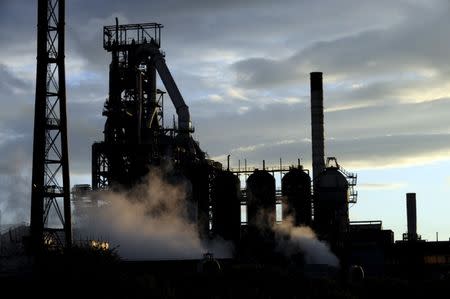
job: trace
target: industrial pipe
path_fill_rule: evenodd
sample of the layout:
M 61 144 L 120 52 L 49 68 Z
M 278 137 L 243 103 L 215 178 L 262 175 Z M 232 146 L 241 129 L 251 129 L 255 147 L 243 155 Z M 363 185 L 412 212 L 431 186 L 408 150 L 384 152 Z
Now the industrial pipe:
M 137 51 L 135 55 L 139 58 L 144 59 L 150 57 L 150 61 L 156 69 L 175 107 L 178 118 L 178 126 L 183 135 L 188 135 L 193 131 L 191 122 L 189 109 L 184 100 L 168 68 L 165 61 L 163 54 L 159 50 L 157 45 L 153 43 L 143 44 Z

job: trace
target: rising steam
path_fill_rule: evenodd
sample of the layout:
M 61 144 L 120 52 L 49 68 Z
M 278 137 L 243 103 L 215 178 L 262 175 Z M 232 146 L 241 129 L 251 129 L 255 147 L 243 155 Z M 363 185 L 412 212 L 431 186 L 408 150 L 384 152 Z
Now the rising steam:
M 135 260 L 146 259 L 150 260 L 171 259 L 200 259 L 205 252 L 213 252 L 216 257 L 230 257 L 232 249 L 230 245 L 222 241 L 215 240 L 206 244 L 200 239 L 197 224 L 191 219 L 196 216 L 194 205 L 189 199 L 191 186 L 187 180 L 179 179 L 175 182 L 169 182 L 160 170 L 152 169 L 143 182 L 129 191 L 117 192 L 110 191 L 94 194 L 101 206 L 89 210 L 84 217 L 80 217 L 76 220 L 81 231 L 82 238 L 93 239 L 101 239 L 109 241 L 111 247 L 116 247 L 122 258 Z M 306 264 L 325 264 L 335 267 L 339 267 L 339 261 L 326 244 L 318 240 L 314 232 L 308 227 L 297 227 L 293 225 L 293 220 L 289 218 L 273 227 L 277 241 L 277 250 L 288 257 L 299 254 L 303 255 Z
M 29 222 L 30 204 L 30 194 L 31 178 L 29 174 L 31 171 L 30 167 L 31 163 L 28 155 L 19 147 L 10 153 L 0 161 L 0 232 L 3 224 L 14 225 L 21 223 Z
M 303 254 L 305 263 L 308 264 L 326 264 L 335 267 L 339 267 L 339 260 L 330 250 L 327 244 L 318 240 L 314 232 L 310 227 L 304 226 L 296 227 L 293 223 L 293 219 L 289 217 L 280 224 L 274 225 L 274 230 L 277 237 L 277 250 L 289 257 L 293 256 L 299 253 Z
M 117 246 L 118 253 L 124 258 L 136 260 L 141 259 L 200 259 L 205 251 L 212 251 L 219 256 L 228 255 L 228 247 L 217 241 L 207 247 L 200 239 L 196 224 L 189 220 L 188 215 L 192 215 L 192 209 L 187 198 L 189 193 L 190 185 L 186 180 L 170 184 L 163 176 L 161 171 L 153 169 L 142 184 L 138 185 L 130 191 L 124 192 L 109 192 L 97 194 L 99 201 L 106 203 L 94 211 L 80 223 L 85 237 L 103 238 L 109 241 L 112 247 Z

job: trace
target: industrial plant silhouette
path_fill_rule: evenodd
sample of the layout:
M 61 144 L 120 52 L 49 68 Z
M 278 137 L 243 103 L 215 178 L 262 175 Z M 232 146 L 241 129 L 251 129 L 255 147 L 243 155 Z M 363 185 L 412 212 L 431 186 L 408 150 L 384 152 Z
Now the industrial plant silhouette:
M 416 193 L 406 193 L 408 230 L 401 241 L 395 242 L 392 230 L 382 228 L 381 221 L 349 221 L 349 205 L 357 202 L 357 175 L 346 171 L 335 157 L 325 157 L 323 73 L 310 72 L 311 101 L 312 173 L 300 164 L 284 166 L 266 167 L 265 162 L 258 168 L 247 166 L 231 169 L 229 158 L 226 166 L 209 158 L 192 135 L 194 131 L 188 106 L 167 66 L 162 48 L 162 25 L 157 23 L 116 24 L 103 27 L 103 48 L 112 55 L 109 67 L 109 95 L 100 111 L 105 118 L 102 140 L 92 144 L 92 183 L 70 186 L 68 154 L 64 54 L 64 0 L 38 0 L 38 43 L 30 229 L 13 238 L 18 232 L 9 231 L 9 243 L 22 243 L 32 270 L 14 274 L 3 275 L 14 287 L 26 282 L 42 288 L 49 278 L 56 287 L 69 287 L 74 281 L 79 291 L 94 288 L 93 294 L 123 294 L 127 297 L 139 297 L 145 294 L 163 298 L 192 296 L 209 298 L 260 297 L 342 297 L 371 297 L 387 289 L 391 295 L 412 294 L 425 281 L 435 281 L 423 289 L 435 292 L 448 291 L 450 264 L 450 241 L 430 242 L 421 239 L 417 232 Z M 193 259 L 122 259 L 119 248 L 113 248 L 107 236 L 77 239 L 80 228 L 72 225 L 72 217 L 94 216 L 108 206 L 108 194 L 130 194 L 139 186 L 145 186 L 152 169 L 158 169 L 162 181 L 173 186 L 184 185 L 186 211 L 183 220 L 194 227 L 201 243 L 218 242 L 230 247 L 227 257 L 216 256 L 213 250 Z M 178 116 L 170 128 L 165 125 L 164 101 L 168 96 Z M 311 259 L 309 255 L 324 249 L 324 256 Z M 158 213 L 164 214 L 170 207 L 163 202 Z M 164 86 L 158 86 L 158 75 Z M 381 279 L 392 279 L 384 285 Z M 325 255 L 337 261 L 332 263 Z

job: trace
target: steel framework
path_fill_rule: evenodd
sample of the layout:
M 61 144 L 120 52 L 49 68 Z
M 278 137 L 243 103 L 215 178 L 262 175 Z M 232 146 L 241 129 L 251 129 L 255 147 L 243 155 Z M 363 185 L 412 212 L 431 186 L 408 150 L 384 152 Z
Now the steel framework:
M 34 128 L 33 159 L 31 202 L 31 243 L 33 251 L 38 252 L 45 247 L 58 248 L 71 246 L 72 237 L 71 224 L 70 191 L 68 156 L 67 131 L 64 47 L 65 4 L 64 0 L 38 0 L 37 60 L 35 109 Z
M 116 18 L 116 25 L 104 26 L 103 45 L 105 50 L 111 53 L 111 59 L 109 74 L 109 96 L 104 104 L 103 115 L 107 117 L 104 129 L 104 141 L 94 143 L 92 147 L 92 186 L 93 190 L 106 189 L 113 186 L 130 187 L 141 180 L 148 173 L 150 165 L 159 165 L 170 160 L 174 164 L 186 164 L 203 161 L 205 156 L 191 135 L 193 129 L 191 124 L 189 110 L 165 62 L 164 53 L 160 50 L 162 25 L 155 23 L 132 24 L 120 25 Z M 164 128 L 164 92 L 157 88 L 157 76 L 158 74 L 175 108 L 178 118 L 178 124 L 171 128 Z
M 311 172 L 307 169 L 303 169 L 303 167 L 300 163 L 300 159 L 299 158 L 297 166 L 294 165 L 284 166 L 281 158 L 278 166 L 266 166 L 264 159 L 263 162 L 262 169 L 268 172 L 275 178 L 276 182 L 275 194 L 276 198 L 276 204 L 280 206 L 283 202 L 283 196 L 281 187 L 281 183 L 283 176 L 289 172 L 293 167 L 300 167 L 308 174 Z M 243 167 L 241 167 L 241 160 L 239 160 L 238 168 L 230 168 L 228 167 L 231 172 L 238 177 L 241 183 L 240 187 L 241 201 L 241 208 L 246 209 L 247 201 L 247 189 L 246 184 L 247 178 L 259 167 L 252 166 L 247 168 L 247 161 L 245 158 Z M 311 203 L 312 207 L 312 215 L 314 214 L 314 210 L 313 203 Z M 311 187 L 311 193 L 313 193 L 313 189 Z M 247 224 L 244 220 L 243 224 Z

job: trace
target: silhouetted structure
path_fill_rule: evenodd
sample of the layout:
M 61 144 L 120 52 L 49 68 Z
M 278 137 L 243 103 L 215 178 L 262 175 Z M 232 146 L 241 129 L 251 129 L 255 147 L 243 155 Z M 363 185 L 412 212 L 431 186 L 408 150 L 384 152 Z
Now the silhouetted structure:
M 66 100 L 64 55 L 64 48 L 65 0 L 38 0 L 37 62 L 35 111 L 34 128 L 33 159 L 31 202 L 31 241 L 34 252 L 39 252 L 43 246 L 70 246 L 72 237 L 71 226 L 70 191 L 68 156 L 67 133 Z
M 236 242 L 240 240 L 241 218 L 241 202 L 240 181 L 238 177 L 229 171 L 220 171 L 215 177 L 213 182 L 212 189 L 213 201 L 212 228 L 213 234 L 221 237 L 225 240 L 230 240 Z
M 267 171 L 265 169 L 261 170 L 256 169 L 248 178 L 246 182 L 247 198 L 246 202 L 247 204 L 247 226 L 254 228 L 270 230 L 275 223 L 275 208 L 276 204 L 275 181 L 274 177 Z
M 324 154 L 324 120 L 323 97 L 323 93 L 322 72 L 311 72 L 310 75 L 311 99 L 311 123 L 312 145 L 312 154 L 313 176 L 313 180 L 323 171 L 325 167 Z
M 119 25 L 117 18 L 116 25 L 104 27 L 103 43 L 104 49 L 111 53 L 112 57 L 109 74 L 109 96 L 105 103 L 103 113 L 106 118 L 104 130 L 104 141 L 92 144 L 92 186 L 94 190 L 109 188 L 130 188 L 144 178 L 151 166 L 160 166 L 165 169 L 172 169 L 172 174 L 181 173 L 192 185 L 192 200 L 194 208 L 190 214 L 198 224 L 201 236 L 208 234 L 212 181 L 217 171 L 221 169 L 221 164 L 207 159 L 205 154 L 191 135 L 194 130 L 191 123 L 189 110 L 165 62 L 164 54 L 160 49 L 162 24 L 152 23 Z M 164 128 L 164 92 L 157 88 L 157 73 L 163 83 L 174 106 L 178 117 L 172 128 Z
M 357 198 L 357 194 L 353 189 L 356 184 L 357 176 L 354 174 L 346 172 L 337 162 L 336 158 L 330 156 L 327 160 L 327 166 L 325 166 L 324 155 L 324 124 L 323 85 L 321 72 L 314 72 L 310 74 L 311 83 L 311 119 L 313 178 L 313 203 L 314 227 L 321 238 L 328 240 L 332 246 L 337 242 L 341 242 L 343 233 L 347 232 L 349 220 L 348 213 L 348 203 L 356 203 Z
M 339 166 L 335 159 L 329 159 L 325 170 L 316 178 L 315 185 L 315 196 L 317 199 L 315 203 L 315 227 L 320 236 L 332 242 L 335 242 L 340 239 L 342 234 L 347 232 L 349 223 L 348 206 L 349 199 L 348 194 L 349 184 L 344 174 L 339 171 Z M 334 161 L 334 163 L 330 163 L 330 161 Z
M 407 193 L 406 196 L 407 218 L 407 229 L 408 229 L 407 233 L 403 235 L 403 239 L 406 240 L 411 241 L 415 241 L 420 240 L 420 236 L 417 233 L 417 222 L 416 201 L 416 194 L 414 193 Z
M 129 187 L 140 180 L 148 171 L 149 165 L 159 165 L 166 162 L 177 164 L 195 163 L 205 159 L 205 155 L 190 135 L 193 131 L 188 107 L 185 103 L 165 63 L 164 55 L 160 50 L 162 25 L 155 23 L 120 25 L 116 19 L 116 25 L 104 27 L 103 47 L 112 54 L 109 77 L 109 96 L 104 106 L 103 114 L 106 118 L 104 133 L 104 141 L 93 144 L 92 152 L 92 189 L 101 189 L 117 185 Z M 156 88 L 157 71 L 167 90 L 176 110 L 178 117 L 178 126 L 168 129 L 163 127 L 163 93 Z
M 173 183 L 185 182 L 189 187 L 188 195 L 190 219 L 196 220 L 200 237 L 219 236 L 234 243 L 241 251 L 237 258 L 223 261 L 227 271 L 222 271 L 222 265 L 208 252 L 198 266 L 195 261 L 125 261 L 120 264 L 130 273 L 152 273 L 151 277 L 156 277 L 165 271 L 170 280 L 176 273 L 183 284 L 182 291 L 203 289 L 207 276 L 233 278 L 244 286 L 258 275 L 257 287 L 261 286 L 261 281 L 278 286 L 284 283 L 297 292 L 300 288 L 294 283 L 285 259 L 280 257 L 274 231 L 277 205 L 285 204 L 287 216 L 294 216 L 295 225 L 314 225 L 320 238 L 327 241 L 338 256 L 342 267 L 349 269 L 350 282 L 361 283 L 366 273 L 375 274 L 386 273 L 412 277 L 438 276 L 443 281 L 450 272 L 450 242 L 423 242 L 417 232 L 415 193 L 407 193 L 408 233 L 404 235 L 404 241 L 394 242 L 393 231 L 383 230 L 381 221 L 349 222 L 349 203 L 355 203 L 357 195 L 353 188 L 356 184 L 356 175 L 346 172 L 332 156 L 324 164 L 324 141 L 322 73 L 311 73 L 311 105 L 314 190 L 311 194 L 311 179 L 308 171 L 301 166 L 285 168 L 280 161 L 280 167 L 269 169 L 263 164 L 263 170 L 253 169 L 223 170 L 221 164 L 208 159 L 191 135 L 193 131 L 189 111 L 165 63 L 164 55 L 160 48 L 161 25 L 156 23 L 117 25 L 104 27 L 104 48 L 112 53 L 109 94 L 103 113 L 106 118 L 103 141 L 93 144 L 92 161 L 93 189 L 122 187 L 129 188 L 143 179 L 152 165 L 171 166 L 164 178 Z M 37 253 L 45 246 L 70 246 L 72 238 L 69 189 L 64 68 L 64 0 L 38 0 L 38 48 L 32 190 L 31 235 L 33 248 Z M 78 261 L 85 261 L 81 268 L 90 272 L 92 264 L 75 245 L 70 252 L 65 250 L 63 258 L 54 259 L 53 264 L 41 263 L 42 272 L 36 271 L 43 282 L 47 282 L 50 273 L 65 283 L 71 283 L 66 278 Z M 87 196 L 92 190 L 88 184 L 74 185 L 73 194 L 75 210 L 83 214 L 84 210 L 101 209 L 96 199 Z M 164 92 L 156 87 L 158 72 L 178 114 L 178 123 L 171 128 L 164 128 Z M 20 226 L 0 235 L 0 252 L 16 250 L 27 231 L 27 226 Z M 201 277 L 198 288 L 193 288 L 183 271 L 193 272 L 195 265 Z M 296 275 L 301 268 L 303 279 L 308 270 L 302 258 L 293 257 Z M 127 276 L 108 272 L 106 267 L 99 277 L 117 278 Z M 108 242 L 92 242 L 91 249 L 108 249 Z M 245 203 L 247 210 L 247 225 L 241 225 L 241 208 Z M 289 273 L 274 284 L 273 278 L 281 273 L 281 268 Z M 240 174 L 245 176 L 246 188 L 240 191 Z M 280 174 L 281 190 L 276 188 L 275 173 Z M 240 266 L 255 267 L 250 276 Z M 73 272 L 71 276 L 95 283 L 94 279 L 90 280 Z M 262 271 L 267 266 L 275 275 Z M 281 293 L 279 289 L 269 296 L 275 297 Z M 57 224 L 50 223 L 52 216 L 56 216 Z M 208 285 L 212 291 L 220 287 Z M 109 265 L 102 262 L 100 268 Z M 61 199 L 64 210 L 60 210 Z
M 283 177 L 281 182 L 282 194 L 286 200 L 282 203 L 286 206 L 285 210 L 287 215 L 282 217 L 285 218 L 288 216 L 293 217 L 295 226 L 305 225 L 310 226 L 312 221 L 311 182 L 311 178 L 307 171 L 306 172 L 300 164 L 298 167 L 292 167 Z

